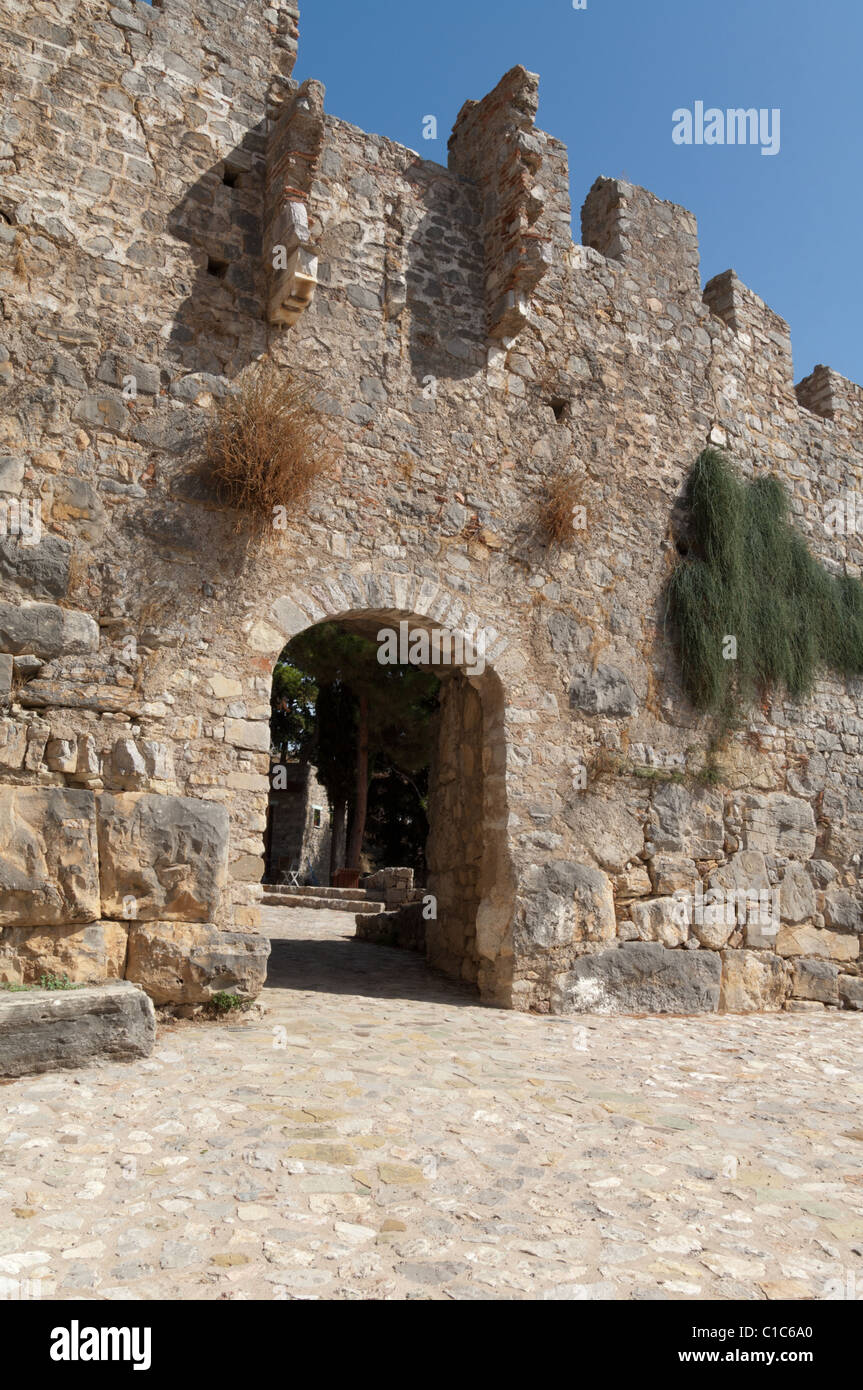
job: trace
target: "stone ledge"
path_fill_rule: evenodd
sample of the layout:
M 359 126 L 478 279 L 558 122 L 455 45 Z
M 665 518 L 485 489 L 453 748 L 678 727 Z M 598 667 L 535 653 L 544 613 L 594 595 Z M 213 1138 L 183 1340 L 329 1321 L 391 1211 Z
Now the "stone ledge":
M 66 991 L 37 990 L 22 992 L 0 991 L 0 1076 L 11 1077 L 70 1069 L 101 1061 L 131 1060 L 151 1055 L 155 1040 L 155 1015 L 152 1002 L 143 990 L 132 984 L 118 981 L 107 984 Z
M 722 964 L 718 952 L 669 949 L 657 943 L 639 942 L 578 958 L 570 972 L 559 978 L 552 996 L 552 1011 L 560 1013 L 686 1014 L 718 1012 Z

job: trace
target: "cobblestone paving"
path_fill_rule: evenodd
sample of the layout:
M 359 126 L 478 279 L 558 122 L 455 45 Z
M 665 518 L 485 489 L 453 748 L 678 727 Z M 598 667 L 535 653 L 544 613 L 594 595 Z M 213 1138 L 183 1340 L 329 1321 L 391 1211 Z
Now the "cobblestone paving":
M 269 909 L 266 928 L 275 939 L 264 1013 L 231 1023 L 182 1024 L 163 1030 L 150 1061 L 7 1082 L 1 1087 L 0 1290 L 7 1296 L 102 1298 L 805 1298 L 863 1284 L 863 1017 L 818 1014 L 680 1019 L 546 1019 L 478 1007 L 473 996 L 431 975 L 417 956 L 352 942 L 353 919 L 343 914 Z

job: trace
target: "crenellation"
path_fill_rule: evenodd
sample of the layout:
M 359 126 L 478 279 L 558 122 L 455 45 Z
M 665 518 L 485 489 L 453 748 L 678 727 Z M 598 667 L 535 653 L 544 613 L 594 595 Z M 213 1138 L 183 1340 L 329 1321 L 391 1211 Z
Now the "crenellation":
M 518 66 L 505 75 L 494 90 L 479 102 L 469 101 L 461 109 L 448 144 L 450 170 L 480 186 L 483 196 L 483 234 L 485 249 L 485 292 L 488 333 L 494 339 L 514 339 L 527 323 L 530 296 L 552 262 L 548 241 L 537 226 L 545 204 L 546 192 L 542 185 L 543 147 L 533 127 L 538 101 L 538 76 Z
M 828 367 L 818 364 L 810 375 L 796 385 L 795 390 L 800 406 L 817 416 L 832 422 L 839 428 L 859 434 L 863 425 L 863 388 Z
M 733 270 L 729 270 L 707 281 L 703 294 L 703 300 L 712 313 L 733 331 L 757 365 L 758 370 L 785 376 L 792 382 L 792 369 L 791 338 L 788 324 L 738 278 Z
M 696 220 L 690 212 L 622 180 L 600 177 L 593 184 L 582 207 L 582 242 L 608 258 L 640 271 L 655 289 L 669 298 L 679 295 L 691 297 L 700 295 L 698 238 Z

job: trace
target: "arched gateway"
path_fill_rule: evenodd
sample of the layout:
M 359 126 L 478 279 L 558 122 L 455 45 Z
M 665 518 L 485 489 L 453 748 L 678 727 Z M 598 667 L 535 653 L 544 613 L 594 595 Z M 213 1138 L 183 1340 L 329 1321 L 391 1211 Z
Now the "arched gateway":
M 466 629 L 445 625 L 444 616 L 453 598 L 440 593 L 428 601 L 425 615 L 406 609 L 351 609 L 328 613 L 325 617 L 378 642 L 382 657 L 408 662 L 434 673 L 440 679 L 439 708 L 433 724 L 428 803 L 429 835 L 426 847 L 428 890 L 435 900 L 435 913 L 424 924 L 428 962 L 447 974 L 478 986 L 482 999 L 505 1005 L 511 1002 L 512 966 L 512 924 L 515 906 L 515 877 L 507 840 L 505 686 L 493 665 L 492 652 L 503 658 L 507 642 L 475 622 Z M 274 605 L 274 612 L 284 614 L 286 604 L 296 601 L 282 599 Z M 406 578 L 400 575 L 399 589 L 405 596 Z M 382 650 L 383 643 L 392 645 L 392 652 Z

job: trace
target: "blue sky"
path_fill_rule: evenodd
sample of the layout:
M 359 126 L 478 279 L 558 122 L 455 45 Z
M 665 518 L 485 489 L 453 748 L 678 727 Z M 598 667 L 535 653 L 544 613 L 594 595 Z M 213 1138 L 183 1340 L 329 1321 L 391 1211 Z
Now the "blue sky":
M 702 280 L 730 267 L 790 323 L 796 380 L 821 361 L 863 384 L 863 337 L 858 325 L 863 275 L 860 252 L 863 191 L 859 150 L 863 131 L 863 3 L 858 0 L 589 0 L 585 11 L 566 0 L 300 0 L 300 53 L 294 76 L 324 81 L 329 112 L 446 163 L 446 140 L 463 100 L 482 97 L 508 68 L 519 62 L 541 75 L 538 124 L 568 144 L 576 240 L 581 204 L 596 175 L 622 176 L 694 211 L 699 221 Z M 781 147 L 775 156 L 762 155 L 758 146 L 676 145 L 672 140 L 672 112 L 698 101 L 709 107 L 780 108 Z M 422 139 L 422 118 L 431 113 L 438 118 L 438 141 Z

